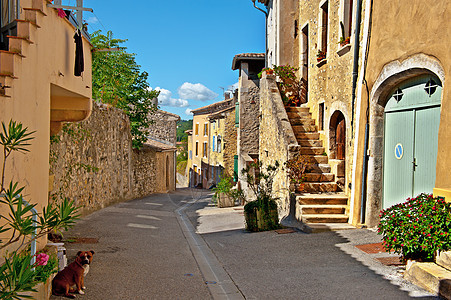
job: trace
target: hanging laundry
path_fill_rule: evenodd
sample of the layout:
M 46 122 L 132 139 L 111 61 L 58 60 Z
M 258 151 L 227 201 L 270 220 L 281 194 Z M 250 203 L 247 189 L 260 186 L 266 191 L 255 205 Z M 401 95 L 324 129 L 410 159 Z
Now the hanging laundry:
M 81 76 L 81 75 L 84 70 L 83 46 L 83 45 L 81 32 L 78 28 L 74 36 L 74 41 L 76 45 L 75 54 L 75 62 L 74 75 L 77 76 Z

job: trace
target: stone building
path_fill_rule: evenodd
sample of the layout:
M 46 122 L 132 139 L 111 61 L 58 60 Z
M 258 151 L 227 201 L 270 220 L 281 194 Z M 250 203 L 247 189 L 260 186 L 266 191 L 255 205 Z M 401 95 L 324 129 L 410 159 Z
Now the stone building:
M 192 151 L 192 163 L 190 175 L 190 187 L 197 187 L 208 188 L 218 181 L 218 176 L 224 168 L 222 161 L 223 157 L 222 151 L 224 148 L 224 143 L 228 143 L 223 139 L 224 135 L 219 134 L 221 137 L 221 154 L 218 152 L 217 141 L 218 132 L 222 133 L 225 127 L 217 127 L 218 121 L 222 118 L 221 114 L 227 112 L 234 104 L 232 99 L 227 99 L 216 103 L 193 110 L 193 131 L 191 137 L 191 144 L 187 149 Z M 215 152 L 212 151 L 213 141 L 213 136 L 215 136 Z M 226 124 L 223 122 L 219 121 L 219 124 Z M 216 129 L 212 129 L 214 125 Z
M 84 67 L 83 76 L 79 76 L 74 71 L 76 59 L 76 45 L 73 41 L 75 29 L 79 26 L 72 14 L 64 18 L 59 17 L 56 9 L 51 7 L 48 0 L 24 0 L 20 1 L 1 1 L 0 6 L 0 113 L 0 120 L 7 125 L 11 119 L 24 125 L 30 132 L 35 131 L 27 149 L 31 152 L 24 154 L 12 154 L 7 162 L 5 178 L 6 184 L 11 180 L 17 181 L 20 186 L 26 186 L 23 192 L 25 201 L 36 205 L 39 214 L 48 203 L 50 135 L 59 131 L 63 122 L 75 122 L 88 118 L 91 112 L 91 89 L 92 85 L 91 68 L 92 67 L 90 37 L 83 31 L 77 48 L 84 53 Z M 37 251 L 46 244 L 46 236 L 38 241 Z M 0 208 L 0 215 L 7 215 L 7 208 L 3 204 Z
M 247 184 L 241 177 L 241 170 L 250 163 L 259 158 L 259 134 L 260 96 L 260 81 L 258 75 L 264 67 L 265 63 L 265 55 L 262 53 L 244 53 L 235 55 L 232 64 L 232 70 L 239 70 L 239 74 L 238 99 L 236 105 L 237 146 L 237 161 L 235 170 L 242 189 L 247 193 Z

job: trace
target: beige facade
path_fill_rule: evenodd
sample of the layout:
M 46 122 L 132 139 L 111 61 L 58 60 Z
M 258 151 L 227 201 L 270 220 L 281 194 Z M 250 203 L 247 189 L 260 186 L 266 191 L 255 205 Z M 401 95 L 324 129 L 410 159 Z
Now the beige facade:
M 201 114 L 196 114 L 196 112 L 193 112 L 193 123 L 192 146 L 192 167 L 193 173 L 190 179 L 191 185 L 194 187 L 200 185 L 205 188 L 207 184 L 207 177 L 206 177 L 208 170 L 207 166 L 208 162 L 208 156 L 209 138 L 208 134 L 209 128 L 209 124 L 208 117 L 207 113 Z
M 359 224 L 361 207 L 360 197 L 362 193 L 362 176 L 364 156 L 365 126 L 368 122 L 368 150 L 367 173 L 364 177 L 365 188 L 363 193 L 364 199 L 364 212 L 366 223 L 370 226 L 376 226 L 379 220 L 379 211 L 383 206 L 383 169 L 389 166 L 384 166 L 381 146 L 384 141 L 384 112 L 388 97 L 399 84 L 413 78 L 423 75 L 433 76 L 439 79 L 442 88 L 438 137 L 437 162 L 435 168 L 435 194 L 449 197 L 449 192 L 451 188 L 451 178 L 448 173 L 451 162 L 450 140 L 451 134 L 451 110 L 449 78 L 451 74 L 451 56 L 448 45 L 451 41 L 451 29 L 449 25 L 449 16 L 451 9 L 451 3 L 447 1 L 435 1 L 431 3 L 417 0 L 406 2 L 396 2 L 383 0 L 372 3 L 366 3 L 365 9 L 364 48 L 368 45 L 368 51 L 365 63 L 366 67 L 359 70 L 361 81 L 368 83 L 358 87 L 361 91 L 356 105 L 359 118 L 359 124 L 356 128 L 356 143 L 358 147 L 355 154 L 356 160 L 354 173 L 355 179 L 355 196 L 352 206 L 353 217 L 351 222 Z M 365 113 L 368 109 L 369 116 Z M 429 190 L 423 192 L 433 192 Z
M 58 17 L 56 9 L 47 7 L 48 1 L 42 0 L 24 0 L 20 2 L 19 17 L 8 26 L 16 26 L 16 31 L 11 32 L 12 37 L 8 37 L 8 47 L 0 52 L 0 81 L 2 88 L 0 92 L 0 120 L 7 123 L 11 120 L 19 122 L 35 133 L 27 154 L 14 154 L 7 164 L 6 181 L 15 180 L 25 187 L 24 194 L 27 201 L 36 205 L 39 212 L 48 203 L 49 161 L 49 146 L 50 134 L 57 132 L 63 122 L 79 121 L 88 117 L 91 111 L 91 45 L 85 35 L 82 39 L 82 45 L 84 56 L 84 69 L 83 76 L 74 76 L 75 54 L 75 48 L 74 37 L 75 27 L 68 19 Z

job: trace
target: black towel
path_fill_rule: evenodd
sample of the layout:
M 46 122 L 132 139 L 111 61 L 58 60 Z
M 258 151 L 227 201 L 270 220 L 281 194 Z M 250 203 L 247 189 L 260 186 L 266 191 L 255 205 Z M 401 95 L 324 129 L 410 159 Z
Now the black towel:
M 76 45 L 75 54 L 75 60 L 74 75 L 77 76 L 81 76 L 81 74 L 84 70 L 83 46 L 82 39 L 81 31 L 77 30 L 74 36 L 74 41 Z

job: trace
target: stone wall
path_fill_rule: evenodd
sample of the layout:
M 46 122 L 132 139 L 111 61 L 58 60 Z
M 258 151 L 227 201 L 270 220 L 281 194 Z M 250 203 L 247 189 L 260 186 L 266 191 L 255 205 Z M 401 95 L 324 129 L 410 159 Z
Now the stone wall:
M 280 200 L 278 201 L 279 207 L 279 216 L 289 215 L 289 180 L 287 172 L 283 167 L 286 161 L 299 151 L 300 147 L 297 142 L 277 87 L 274 75 L 264 75 L 260 83 L 260 111 L 261 115 L 260 128 L 260 150 L 259 157 L 264 166 L 273 165 L 277 161 L 281 166 L 274 180 L 273 190 Z
M 250 86 L 247 91 L 243 91 L 241 96 L 239 109 L 240 107 L 240 150 L 242 153 L 253 154 L 257 154 L 259 147 L 259 124 L 258 120 L 259 112 L 259 86 Z
M 82 209 L 81 213 L 85 215 L 89 213 L 115 203 L 145 196 L 164 188 L 159 187 L 156 179 L 157 173 L 161 173 L 156 163 L 159 150 L 145 145 L 140 151 L 132 149 L 129 119 L 121 110 L 102 104 L 93 103 L 93 109 L 91 117 L 85 121 L 68 125 L 53 139 L 60 140 L 51 143 L 50 172 L 53 179 L 53 188 L 50 193 L 50 197 L 58 200 L 63 196 L 75 201 Z
M 234 172 L 234 157 L 237 153 L 237 128 L 235 125 L 235 109 L 228 111 L 224 120 L 225 124 L 225 130 L 224 143 L 225 141 L 224 150 L 224 166 L 225 170 L 229 175 L 233 176 Z
M 176 144 L 176 134 L 177 122 L 180 118 L 179 116 L 162 110 L 157 110 L 151 117 L 154 123 L 150 126 L 149 131 L 149 135 L 153 138 L 166 142 L 170 143 L 175 146 Z

